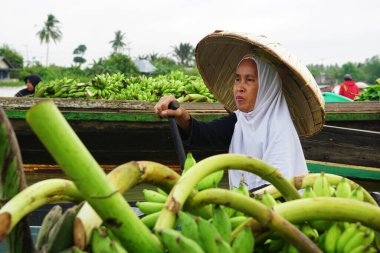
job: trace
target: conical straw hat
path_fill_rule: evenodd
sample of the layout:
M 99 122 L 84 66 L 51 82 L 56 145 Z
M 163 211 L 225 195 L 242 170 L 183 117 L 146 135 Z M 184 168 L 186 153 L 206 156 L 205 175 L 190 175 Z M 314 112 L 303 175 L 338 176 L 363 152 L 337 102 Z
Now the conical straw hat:
M 196 60 L 198 69 L 206 85 L 216 98 L 224 105 L 227 110 L 232 111 L 237 109 L 234 99 L 232 88 L 235 78 L 236 68 L 241 59 L 247 54 L 251 54 L 259 56 L 274 64 L 283 82 L 283 90 L 291 115 L 293 121 L 299 135 L 303 137 L 311 136 L 319 132 L 322 128 L 325 120 L 324 101 L 318 85 L 309 70 L 279 44 L 271 41 L 264 36 L 254 36 L 247 34 L 216 31 L 202 39 L 197 45 L 195 52 Z

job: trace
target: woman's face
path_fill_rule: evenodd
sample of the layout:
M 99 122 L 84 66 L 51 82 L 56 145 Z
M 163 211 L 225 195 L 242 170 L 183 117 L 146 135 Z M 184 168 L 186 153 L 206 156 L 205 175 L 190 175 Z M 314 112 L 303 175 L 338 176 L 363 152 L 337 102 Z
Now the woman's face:
M 31 92 L 34 91 L 34 87 L 32 83 L 28 80 L 27 79 L 26 84 L 27 90 Z
M 244 112 L 248 112 L 252 111 L 255 105 L 259 85 L 258 80 L 257 66 L 255 62 L 251 59 L 244 59 L 237 68 L 235 80 L 233 88 L 233 92 L 235 100 L 236 105 L 239 110 Z

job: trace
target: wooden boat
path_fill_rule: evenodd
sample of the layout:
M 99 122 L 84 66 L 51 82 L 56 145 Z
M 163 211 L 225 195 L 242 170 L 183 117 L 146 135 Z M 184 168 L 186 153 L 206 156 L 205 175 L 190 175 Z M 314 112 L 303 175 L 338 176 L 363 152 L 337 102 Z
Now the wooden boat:
M 99 163 L 105 165 L 117 165 L 133 160 L 150 160 L 166 164 L 170 166 L 178 166 L 178 162 L 171 137 L 168 122 L 157 117 L 153 111 L 154 103 L 138 101 L 113 101 L 62 99 L 55 99 L 54 101 L 80 138 Z M 332 171 L 340 175 L 380 180 L 380 102 L 352 102 L 350 103 L 326 103 L 326 125 L 320 133 L 310 138 L 301 139 L 305 156 L 309 164 L 309 168 L 312 172 L 325 171 Z M 0 106 L 4 109 L 14 128 L 25 164 L 48 164 L 55 165 L 54 161 L 36 137 L 26 122 L 25 118 L 26 112 L 32 105 L 44 99 L 32 98 L 1 98 Z M 203 121 L 210 121 L 228 114 L 220 103 L 186 103 L 182 105 L 197 119 Z M 197 160 L 216 154 L 228 152 L 226 147 L 203 148 L 199 147 L 186 148 L 186 152 L 192 152 Z

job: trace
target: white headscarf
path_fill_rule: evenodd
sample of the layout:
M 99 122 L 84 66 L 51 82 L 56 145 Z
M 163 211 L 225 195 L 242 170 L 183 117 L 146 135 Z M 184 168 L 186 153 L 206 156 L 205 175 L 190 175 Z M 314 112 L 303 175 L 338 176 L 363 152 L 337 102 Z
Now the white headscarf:
M 257 63 L 259 88 L 254 109 L 250 112 L 246 113 L 239 110 L 235 111 L 237 118 L 232 139 L 230 144 L 229 153 L 237 153 L 246 155 L 263 160 L 278 169 L 287 178 L 308 174 L 308 172 L 305 159 L 298 135 L 292 121 L 286 101 L 282 91 L 282 81 L 274 66 L 263 60 L 257 57 L 246 57 L 252 59 Z M 230 187 L 237 187 L 242 179 L 249 189 L 255 188 L 267 183 L 267 182 L 254 174 L 248 172 L 237 170 L 229 170 L 229 177 Z

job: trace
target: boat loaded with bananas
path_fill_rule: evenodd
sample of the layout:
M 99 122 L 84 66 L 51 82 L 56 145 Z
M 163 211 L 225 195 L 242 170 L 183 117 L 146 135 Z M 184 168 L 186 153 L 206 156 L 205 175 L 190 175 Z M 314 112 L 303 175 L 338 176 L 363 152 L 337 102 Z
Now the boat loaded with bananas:
M 170 133 L 168 122 L 159 118 L 154 114 L 153 107 L 155 103 L 143 101 L 118 101 L 71 99 L 52 99 L 64 116 L 98 162 L 103 165 L 115 165 L 127 160 L 139 160 L 144 159 L 153 160 L 174 167 L 178 167 L 178 162 Z M 310 138 L 300 138 L 309 169 L 313 172 L 326 171 L 344 176 L 380 180 L 380 102 L 355 102 L 347 103 L 342 102 L 338 103 L 326 103 L 326 124 L 320 133 Z M 33 170 L 47 168 L 54 168 L 55 162 L 34 134 L 26 122 L 26 111 L 35 104 L 46 99 L 38 98 L 2 98 L 0 104 L 11 122 L 17 137 L 26 168 Z M 228 113 L 220 103 L 196 103 L 181 103 L 197 120 L 208 121 L 222 117 Z M 215 154 L 227 152 L 225 147 L 204 148 L 200 147 L 185 147 L 186 152 L 192 152 L 197 159 L 202 159 Z M 37 165 L 44 165 L 43 168 Z

